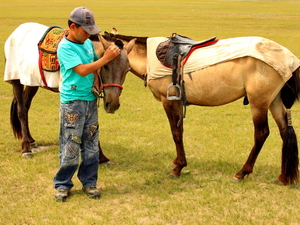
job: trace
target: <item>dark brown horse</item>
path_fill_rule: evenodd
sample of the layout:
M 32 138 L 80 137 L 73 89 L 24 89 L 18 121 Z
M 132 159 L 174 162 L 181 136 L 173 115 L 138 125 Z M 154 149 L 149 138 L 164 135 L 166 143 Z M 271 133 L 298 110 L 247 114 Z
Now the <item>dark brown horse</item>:
M 290 109 L 299 96 L 300 91 L 299 70 L 299 60 L 287 50 L 283 50 L 292 56 L 288 62 L 294 65 L 293 69 L 281 75 L 271 66 L 259 59 L 249 56 L 240 57 L 224 61 L 190 72 L 181 74 L 184 82 L 184 91 L 185 101 L 189 104 L 203 106 L 216 106 L 226 104 L 244 97 L 250 105 L 254 127 L 254 145 L 247 160 L 241 170 L 234 174 L 234 180 L 238 181 L 243 180 L 245 176 L 253 172 L 254 165 L 262 147 L 269 134 L 268 117 L 268 111 L 269 109 L 278 126 L 283 143 L 282 152 L 282 170 L 278 180 L 284 184 L 294 184 L 298 179 L 298 149 L 296 136 L 291 123 Z M 147 83 L 155 98 L 159 101 L 161 101 L 169 121 L 173 138 L 176 148 L 177 155 L 173 162 L 175 166 L 170 175 L 173 176 L 180 176 L 182 168 L 187 166 L 183 141 L 183 100 L 169 100 L 167 97 L 168 88 L 172 81 L 171 73 L 159 63 L 155 55 L 156 47 L 149 46 L 149 38 L 120 35 L 115 32 L 105 34 L 106 38 L 116 39 L 121 40 L 125 44 L 131 40 L 137 39 L 133 49 L 128 56 L 131 68 L 131 72 L 141 78 L 148 73 Z M 283 58 L 286 55 L 276 55 L 284 47 L 272 42 L 275 50 L 268 51 L 261 46 L 255 50 L 261 49 L 262 54 L 270 56 L 270 60 L 279 59 L 277 68 L 282 69 L 287 66 Z M 165 74 L 157 74 L 162 71 L 169 72 Z M 177 95 L 176 90 L 172 90 L 173 94 Z M 156 70 L 155 66 L 160 67 L 160 70 Z M 269 43 L 272 41 L 264 39 Z M 200 64 L 200 61 L 193 62 Z
M 37 147 L 37 143 L 30 133 L 28 117 L 28 112 L 30 108 L 32 100 L 40 87 L 45 87 L 45 83 L 39 83 L 40 77 L 40 73 L 38 67 L 38 49 L 37 45 L 42 36 L 48 28 L 44 25 L 33 23 L 26 23 L 19 26 L 10 36 L 5 43 L 5 55 L 6 59 L 5 80 L 12 84 L 14 96 L 11 107 L 11 124 L 15 137 L 22 140 L 22 148 L 21 153 L 24 158 L 29 158 L 33 156 L 31 149 L 33 147 Z M 120 107 L 119 97 L 123 88 L 122 85 L 125 79 L 125 76 L 130 67 L 127 56 L 133 46 L 134 40 L 129 44 L 124 45 L 120 40 L 117 44 L 122 51 L 119 56 L 100 69 L 100 76 L 102 84 L 104 107 L 107 113 L 113 113 Z M 93 36 L 92 39 L 98 56 L 101 57 L 104 52 L 108 47 L 111 44 L 100 36 Z M 53 91 L 58 91 L 59 71 L 57 72 L 45 72 L 45 76 L 53 79 L 48 84 Z M 99 162 L 101 163 L 109 161 L 102 151 L 100 146 L 100 157 Z

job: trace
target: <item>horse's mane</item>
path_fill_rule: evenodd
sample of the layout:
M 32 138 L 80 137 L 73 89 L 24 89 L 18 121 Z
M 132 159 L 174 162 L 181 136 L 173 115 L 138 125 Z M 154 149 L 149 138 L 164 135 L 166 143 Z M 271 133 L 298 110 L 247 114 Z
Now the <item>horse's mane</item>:
M 136 43 L 146 44 L 147 38 L 149 37 L 142 37 L 130 36 L 118 34 L 109 33 L 105 31 L 104 34 L 105 35 L 102 35 L 103 38 L 108 41 L 113 42 L 122 49 L 123 47 L 123 42 L 121 45 L 120 40 L 121 40 L 129 42 L 131 40 L 135 38 L 136 39 Z M 90 40 L 95 41 L 100 41 L 99 38 L 98 34 L 94 35 L 91 35 L 89 38 Z
M 99 38 L 98 34 L 94 34 L 96 35 L 92 35 L 88 38 L 92 41 L 100 41 Z
M 117 39 L 129 42 L 131 40 L 135 38 L 136 39 L 136 43 L 146 44 L 147 38 L 149 37 L 142 37 L 130 36 L 118 34 L 116 34 L 105 32 L 104 35 L 102 35 L 106 40 L 111 41 L 115 41 Z
M 117 46 L 121 49 L 123 49 L 124 45 L 122 41 L 117 39 L 113 39 L 109 40 L 104 36 L 102 34 L 102 37 L 108 41 L 114 42 L 116 46 Z M 98 34 L 94 34 L 96 35 L 92 35 L 88 38 L 92 41 L 100 42 L 98 41 L 100 41 L 99 36 Z

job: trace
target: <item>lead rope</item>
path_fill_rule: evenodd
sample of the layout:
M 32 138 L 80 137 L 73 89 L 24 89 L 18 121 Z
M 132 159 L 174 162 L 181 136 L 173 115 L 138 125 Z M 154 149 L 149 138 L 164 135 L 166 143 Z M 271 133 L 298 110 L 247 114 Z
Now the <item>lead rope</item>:
M 92 91 L 95 96 L 96 96 L 97 100 L 97 107 L 99 107 L 100 103 L 100 98 L 103 98 L 103 87 L 101 77 L 97 72 L 97 76 L 99 77 L 100 89 L 100 91 L 98 91 L 95 87 L 90 81 L 87 77 L 86 77 L 88 81 L 92 87 Z M 94 77 L 94 74 L 93 75 Z

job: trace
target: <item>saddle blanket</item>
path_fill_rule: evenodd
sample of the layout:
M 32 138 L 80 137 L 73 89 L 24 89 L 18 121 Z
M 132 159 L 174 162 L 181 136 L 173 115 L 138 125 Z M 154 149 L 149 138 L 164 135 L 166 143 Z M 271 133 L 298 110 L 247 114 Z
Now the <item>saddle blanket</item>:
M 259 59 L 271 66 L 281 75 L 284 81 L 286 81 L 291 77 L 293 72 L 300 66 L 300 60 L 292 53 L 289 50 L 275 42 L 265 38 L 259 37 L 239 37 L 220 40 L 213 45 L 197 49 L 192 53 L 183 66 L 183 73 L 185 74 L 194 72 L 216 64 L 238 58 L 249 56 Z M 154 79 L 158 79 L 165 76 L 172 75 L 172 69 L 166 67 L 157 59 L 156 52 L 157 46 L 162 42 L 167 40 L 167 38 L 161 37 L 147 38 L 147 68 L 148 80 Z
M 38 62 L 39 56 L 38 44 L 41 38 L 44 34 L 47 31 L 48 27 L 37 23 L 24 23 L 19 26 L 7 39 L 4 46 L 6 62 L 4 74 L 4 81 L 8 82 L 19 79 L 22 84 L 28 86 L 35 86 L 44 87 L 44 83 L 41 78 Z M 55 72 L 50 72 L 44 71 L 44 73 L 48 86 L 52 88 L 58 88 L 60 80 L 60 75 L 59 71 Z

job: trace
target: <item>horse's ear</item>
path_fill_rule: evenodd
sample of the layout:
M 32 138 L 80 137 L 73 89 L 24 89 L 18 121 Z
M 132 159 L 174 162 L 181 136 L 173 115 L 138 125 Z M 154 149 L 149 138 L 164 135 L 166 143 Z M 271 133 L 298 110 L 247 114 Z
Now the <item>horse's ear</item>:
M 119 34 L 118 33 L 117 29 L 116 28 L 112 28 L 112 29 L 111 33 L 115 35 Z
M 127 52 L 128 55 L 134 46 L 137 39 L 138 38 L 135 38 L 131 40 L 125 45 L 125 48 Z
M 110 43 L 104 39 L 102 35 L 99 35 L 99 38 L 104 47 L 105 51 L 110 45 Z

